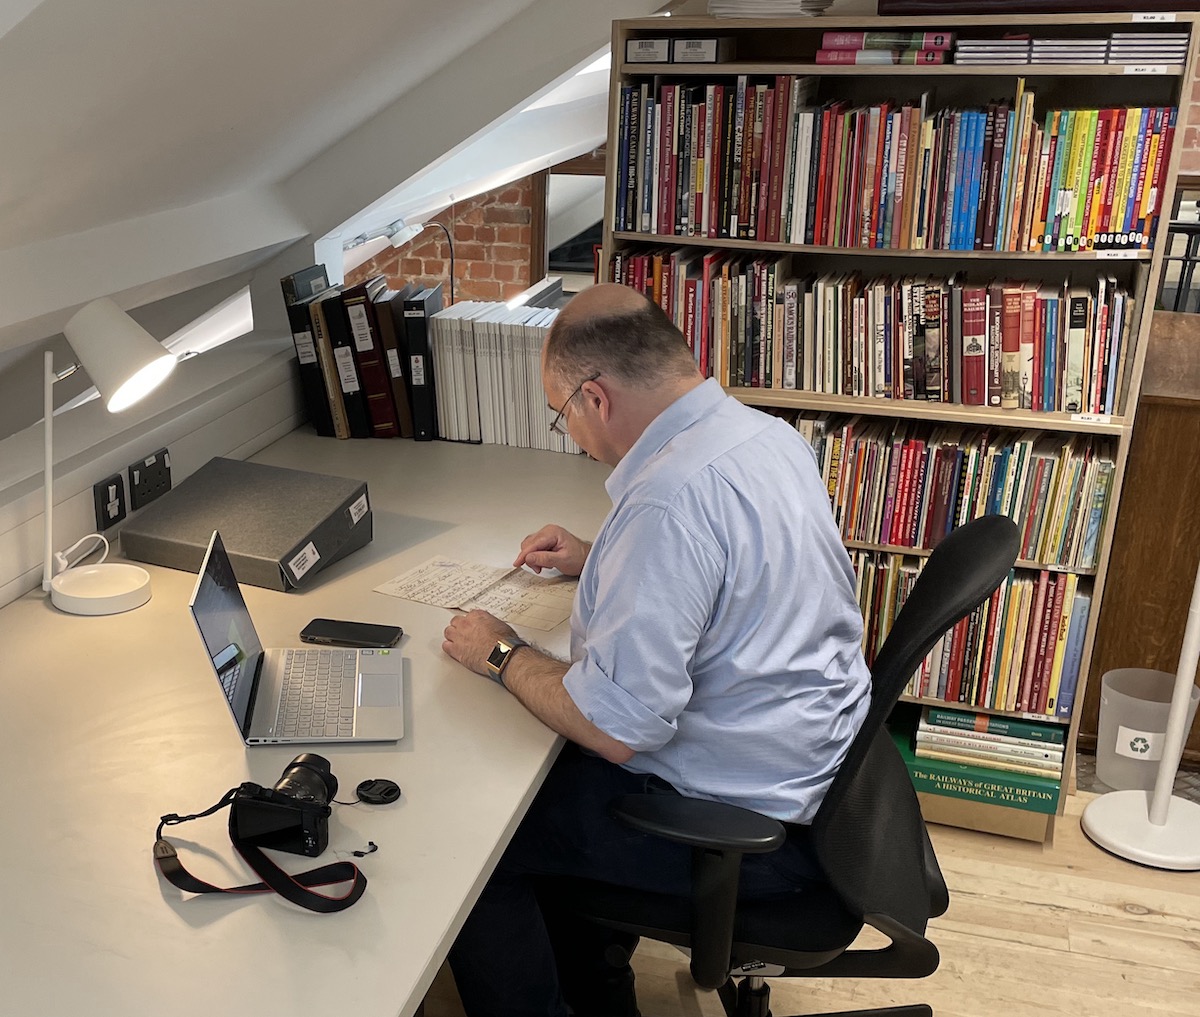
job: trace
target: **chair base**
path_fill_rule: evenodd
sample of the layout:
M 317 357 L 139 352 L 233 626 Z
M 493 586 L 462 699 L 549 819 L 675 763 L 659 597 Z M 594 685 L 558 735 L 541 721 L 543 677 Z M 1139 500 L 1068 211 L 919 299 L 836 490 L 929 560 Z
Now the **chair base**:
M 717 990 L 720 999 L 728 1017 L 773 1017 L 770 1008 L 770 986 L 764 979 L 756 977 L 747 977 L 737 984 L 731 979 Z M 868 1009 L 860 1009 L 823 1014 L 818 1017 L 933 1017 L 932 1008 L 926 1004 L 912 1004 Z

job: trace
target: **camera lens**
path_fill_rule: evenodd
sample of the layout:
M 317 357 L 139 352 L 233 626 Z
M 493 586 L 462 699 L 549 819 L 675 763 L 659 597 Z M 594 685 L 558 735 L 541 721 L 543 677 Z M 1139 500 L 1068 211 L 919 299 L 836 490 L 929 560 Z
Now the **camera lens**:
M 336 796 L 338 784 L 332 773 L 329 761 L 320 755 L 313 753 L 301 753 L 285 769 L 280 779 L 274 786 L 273 791 L 298 800 L 309 801 L 319 805 L 326 805 Z

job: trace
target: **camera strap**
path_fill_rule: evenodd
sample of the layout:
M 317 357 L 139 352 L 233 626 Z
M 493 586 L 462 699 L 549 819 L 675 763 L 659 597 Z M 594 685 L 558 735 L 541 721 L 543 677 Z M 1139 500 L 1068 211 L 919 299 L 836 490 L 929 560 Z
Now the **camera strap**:
M 231 836 L 232 843 L 242 857 L 260 878 L 261 882 L 231 887 L 219 887 L 199 879 L 185 869 L 174 846 L 162 837 L 163 827 L 205 817 L 229 806 L 240 789 L 234 787 L 212 807 L 198 814 L 186 816 L 171 814 L 161 817 L 153 850 L 154 860 L 162 876 L 179 889 L 195 894 L 208 893 L 248 894 L 274 892 L 300 907 L 320 913 L 332 913 L 344 910 L 354 904 L 363 894 L 367 885 L 367 878 L 354 863 L 343 861 L 328 864 L 296 874 L 290 874 L 281 869 L 256 846 Z M 345 894 L 337 896 L 314 892 L 310 887 L 331 885 L 350 881 L 351 885 Z

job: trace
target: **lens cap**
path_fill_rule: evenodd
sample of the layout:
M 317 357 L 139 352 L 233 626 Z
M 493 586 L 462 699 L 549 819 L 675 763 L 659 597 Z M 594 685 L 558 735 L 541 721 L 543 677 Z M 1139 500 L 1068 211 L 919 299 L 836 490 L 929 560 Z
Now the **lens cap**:
M 401 788 L 392 779 L 367 779 L 357 786 L 356 791 L 359 800 L 366 803 L 376 805 L 389 804 L 397 800 L 401 794 Z

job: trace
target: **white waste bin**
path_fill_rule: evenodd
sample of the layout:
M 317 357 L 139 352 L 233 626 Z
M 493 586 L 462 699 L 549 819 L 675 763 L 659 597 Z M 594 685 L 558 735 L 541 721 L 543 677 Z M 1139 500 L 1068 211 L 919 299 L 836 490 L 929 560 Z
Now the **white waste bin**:
M 1162 671 L 1137 668 L 1126 668 L 1108 671 L 1102 676 L 1097 744 L 1096 775 L 1101 782 L 1116 790 L 1153 790 L 1162 755 L 1171 698 L 1176 676 Z M 1200 687 L 1192 685 L 1184 739 L 1194 720 L 1200 696 Z

